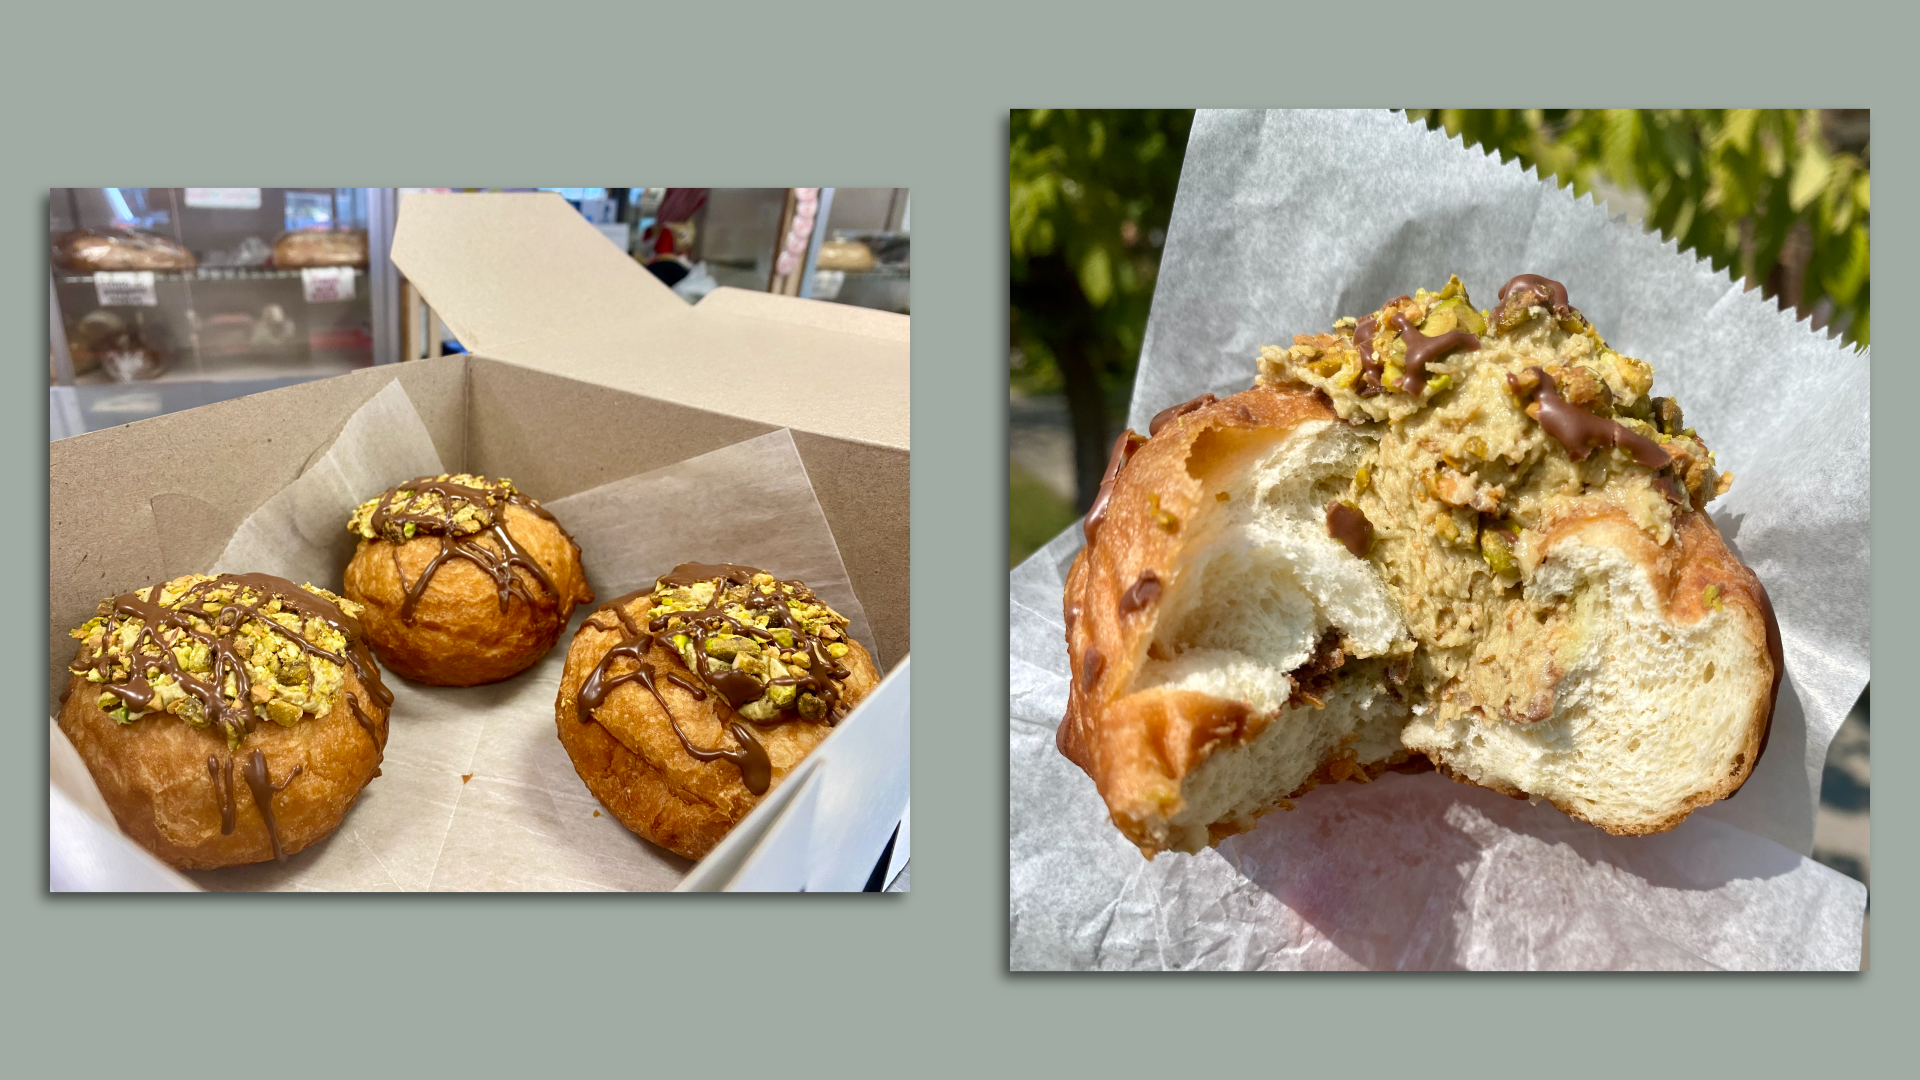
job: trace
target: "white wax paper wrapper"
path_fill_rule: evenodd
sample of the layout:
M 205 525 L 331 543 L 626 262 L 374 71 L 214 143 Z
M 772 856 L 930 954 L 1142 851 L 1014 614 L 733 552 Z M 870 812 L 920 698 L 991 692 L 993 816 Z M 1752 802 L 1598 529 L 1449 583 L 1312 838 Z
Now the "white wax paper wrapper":
M 1692 256 L 1521 170 L 1387 112 L 1199 113 L 1192 129 L 1129 414 L 1137 431 L 1160 409 L 1210 390 L 1223 396 L 1251 386 L 1259 350 L 1458 274 L 1481 307 L 1516 273 L 1556 278 L 1613 346 L 1656 367 L 1655 393 L 1675 396 L 1736 484 L 1712 509 L 1723 535 L 1766 584 L 1781 626 L 1787 665 L 1765 757 L 1737 797 L 1696 812 L 1677 830 L 1656 838 L 1614 838 L 1557 812 L 1425 774 L 1322 789 L 1200 857 L 1167 854 L 1148 864 L 1111 826 L 1092 782 L 1053 747 L 1069 680 L 1060 602 L 1064 571 L 1081 544 L 1077 524 L 1011 573 L 1011 965 L 1017 968 L 1097 967 L 1858 968 L 1865 887 L 1807 859 L 1826 746 L 1869 678 L 1869 373 L 1867 356 L 1817 334 Z
M 472 891 L 671 890 L 694 863 L 642 840 L 605 812 L 580 779 L 555 733 L 554 699 L 571 633 L 593 608 L 578 609 L 573 625 L 543 661 L 510 680 L 473 688 L 428 687 L 386 674 L 395 696 L 383 766 L 335 833 L 279 864 L 266 863 L 187 875 L 207 890 Z M 855 640 L 873 640 L 791 435 L 784 429 L 669 466 L 544 504 L 580 543 L 590 583 L 600 601 L 646 586 L 682 561 L 735 562 L 804 581 L 848 619 Z M 394 381 L 356 412 L 330 450 L 244 522 L 212 569 L 264 572 L 334 588 L 355 544 L 344 526 L 354 506 L 400 480 L 446 471 L 405 391 Z

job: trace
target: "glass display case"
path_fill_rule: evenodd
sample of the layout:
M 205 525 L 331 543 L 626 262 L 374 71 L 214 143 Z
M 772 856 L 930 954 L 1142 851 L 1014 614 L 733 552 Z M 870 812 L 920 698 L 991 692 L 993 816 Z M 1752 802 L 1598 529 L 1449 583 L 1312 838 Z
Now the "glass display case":
M 407 286 L 388 259 L 398 203 L 406 192 L 482 189 L 283 188 L 60 188 L 48 192 L 50 436 L 55 439 L 385 363 L 462 350 L 416 290 Z M 557 192 L 609 239 L 691 303 L 721 284 L 905 312 L 910 311 L 909 194 L 905 188 L 732 189 L 603 187 L 531 189 Z
M 640 189 L 630 203 L 635 209 L 636 257 L 659 269 L 670 259 L 687 269 L 685 279 L 671 265 L 662 277 L 690 299 L 719 284 L 909 313 L 910 307 L 910 217 L 908 188 L 774 189 Z M 696 199 L 678 199 L 681 206 L 693 208 L 684 222 L 670 210 L 677 196 L 690 190 L 700 192 Z M 702 287 L 689 296 L 693 282 Z
M 49 191 L 51 436 L 57 438 L 398 360 L 397 281 L 388 259 L 394 201 L 391 188 L 62 188 Z
M 910 189 L 901 188 L 822 188 L 821 229 L 815 239 L 808 259 L 807 278 L 799 291 L 800 296 L 910 314 Z

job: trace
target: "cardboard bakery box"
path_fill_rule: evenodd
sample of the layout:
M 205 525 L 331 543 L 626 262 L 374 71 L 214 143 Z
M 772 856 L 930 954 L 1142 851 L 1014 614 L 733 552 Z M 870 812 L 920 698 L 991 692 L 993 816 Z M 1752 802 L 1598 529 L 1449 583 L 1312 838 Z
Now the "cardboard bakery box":
M 871 649 L 889 679 L 683 886 L 724 889 L 744 869 L 759 888 L 860 888 L 905 813 L 908 795 L 909 497 L 909 334 L 907 317 L 726 288 L 690 306 L 606 240 L 555 194 L 409 194 L 400 207 L 392 256 L 470 353 L 379 367 L 61 440 L 50 445 L 49 703 L 55 713 L 74 646 L 66 632 L 86 621 L 101 598 L 190 572 L 207 572 L 242 522 L 328 450 L 350 416 L 394 379 L 405 389 L 447 468 L 510 477 L 545 503 L 787 428 L 872 630 Z M 352 543 L 342 527 L 342 566 Z

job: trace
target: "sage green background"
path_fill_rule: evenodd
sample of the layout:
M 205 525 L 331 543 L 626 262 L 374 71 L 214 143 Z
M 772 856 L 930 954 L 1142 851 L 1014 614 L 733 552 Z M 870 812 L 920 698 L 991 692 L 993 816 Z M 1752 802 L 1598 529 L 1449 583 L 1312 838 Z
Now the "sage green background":
M 805 6 L 468 3 L 431 18 L 389 4 L 346 0 L 274 13 L 261 4 L 92 4 L 9 12 L 4 26 L 0 294 L 8 352 L 0 410 L 15 527 L 3 533 L 21 596 L 3 648 L 14 716 L 5 754 L 2 1060 L 9 1074 L 398 1072 L 418 1075 L 604 1071 L 619 1076 L 838 1070 L 941 1075 L 1454 1070 L 1726 1074 L 1736 1069 L 1890 1071 L 1913 1020 L 1913 784 L 1876 784 L 1878 912 L 1871 973 L 1834 977 L 1012 977 L 1006 973 L 1005 616 L 1006 108 L 1033 105 L 1663 104 L 1877 106 L 1881 296 L 1913 296 L 1913 24 L 1890 4 L 1726 4 L 1694 16 L 1675 3 L 1364 5 L 1349 23 L 1272 4 L 1110 4 L 1053 16 L 1036 4 Z M 911 186 L 915 200 L 914 513 L 917 654 L 914 892 L 892 897 L 49 897 L 46 888 L 40 589 L 45 563 L 45 189 L 90 184 L 583 184 L 618 179 L 658 184 Z M 1882 429 L 1881 536 L 1897 538 L 1877 578 L 1880 639 L 1900 662 L 1915 653 L 1910 570 L 1916 426 L 1896 414 Z M 1913 761 L 1914 664 L 1881 668 L 1877 743 L 1884 763 Z M 1882 400 L 1915 401 L 1911 334 L 1882 331 Z

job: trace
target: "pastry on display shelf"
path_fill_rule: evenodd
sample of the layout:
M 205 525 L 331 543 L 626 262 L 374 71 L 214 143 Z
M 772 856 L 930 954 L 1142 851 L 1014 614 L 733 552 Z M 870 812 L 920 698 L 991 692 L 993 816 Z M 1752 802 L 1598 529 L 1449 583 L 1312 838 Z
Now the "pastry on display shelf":
M 88 228 L 66 232 L 53 240 L 53 261 L 57 267 L 79 273 L 106 271 L 173 271 L 194 269 L 197 264 L 194 254 L 177 241 L 146 232 L 117 228 Z
M 345 266 L 366 268 L 369 264 L 368 238 L 364 229 L 312 229 L 289 232 L 279 237 L 273 248 L 273 263 L 278 269 Z

